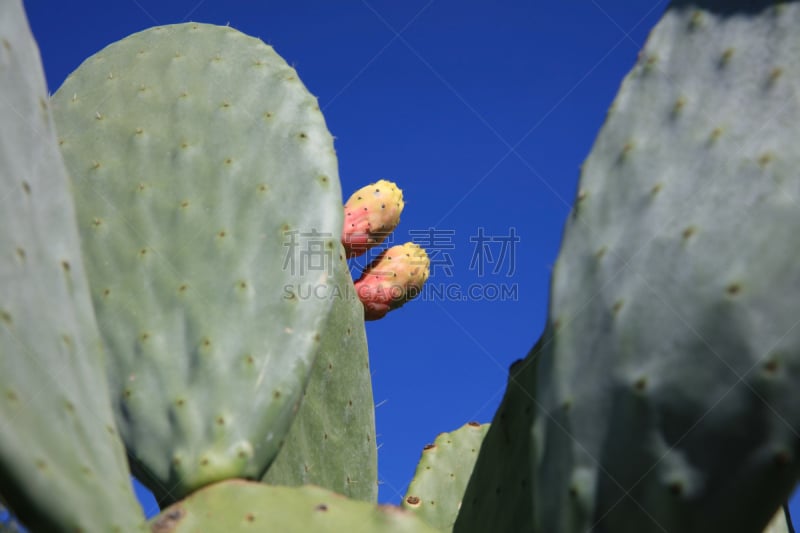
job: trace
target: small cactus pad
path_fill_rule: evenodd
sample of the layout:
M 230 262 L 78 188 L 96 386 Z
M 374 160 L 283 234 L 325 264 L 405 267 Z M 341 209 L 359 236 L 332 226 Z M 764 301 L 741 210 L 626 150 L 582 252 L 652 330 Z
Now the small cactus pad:
M 527 396 L 533 415 L 501 408 L 486 438 L 455 531 L 488 531 L 503 517 L 526 515 L 527 531 L 560 532 L 724 531 L 728 533 L 762 531 L 800 477 L 800 325 L 800 173 L 800 32 L 800 2 L 711 0 L 674 2 L 649 37 L 636 65 L 624 81 L 582 172 L 579 190 L 553 274 L 549 321 L 542 343 L 523 364 L 536 369 L 510 384 L 504 407 Z M 493 493 L 510 485 L 489 471 L 507 470 L 499 461 L 528 469 L 529 494 L 493 500 Z M 515 455 L 508 452 L 516 439 L 529 441 Z
M 163 510 L 161 514 L 151 520 L 151 533 L 240 533 L 256 531 L 290 533 L 432 533 L 437 532 L 411 513 L 394 506 L 378 505 L 349 499 L 341 495 L 316 486 L 289 487 L 268 485 L 237 480 L 230 480 L 206 487 L 194 493 L 185 499 Z
M 267 483 L 285 485 L 315 484 L 355 499 L 375 502 L 377 498 L 377 454 L 373 398 L 362 303 L 356 297 L 342 248 L 335 274 L 335 289 L 325 296 L 333 298 L 333 308 L 328 319 L 301 406 L 284 445 L 263 479 Z
M 305 292 L 328 289 L 342 225 L 341 193 L 332 139 L 316 101 L 292 69 L 270 46 L 228 27 L 191 23 L 148 29 L 113 44 L 86 60 L 64 83 L 54 97 L 55 115 L 67 168 L 73 177 L 83 249 L 102 337 L 108 349 L 110 385 L 120 429 L 137 474 L 163 504 L 205 484 L 230 477 L 259 478 L 276 455 L 297 409 L 331 304 L 327 298 L 302 298 Z
M 471 422 L 452 432 L 440 434 L 432 444 L 424 447 L 415 475 L 408 488 L 402 507 L 418 515 L 429 524 L 442 531 L 451 532 L 461 503 L 462 499 L 484 437 L 490 425 Z
M 110 407 L 99 334 L 93 314 L 66 171 L 58 149 L 39 52 L 19 0 L 0 1 L 0 491 L 4 502 L 32 531 L 97 533 L 143 531 L 145 522 L 131 487 L 125 454 Z

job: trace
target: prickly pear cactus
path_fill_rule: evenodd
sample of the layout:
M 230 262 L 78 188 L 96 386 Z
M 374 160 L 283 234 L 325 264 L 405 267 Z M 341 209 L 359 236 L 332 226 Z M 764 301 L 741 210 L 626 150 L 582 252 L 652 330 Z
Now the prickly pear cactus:
M 355 257 L 363 254 L 369 249 L 383 242 L 394 230 L 398 226 L 404 205 L 402 190 L 393 182 L 386 180 L 381 180 L 363 187 L 351 195 L 344 207 L 344 221 L 342 233 L 342 242 L 347 258 Z
M 278 531 L 288 533 L 304 533 L 308 532 L 331 533 L 347 532 L 358 533 L 432 533 L 436 531 L 412 514 L 393 506 L 379 506 L 365 502 L 351 500 L 343 496 L 315 486 L 293 487 L 272 486 L 238 480 L 230 480 L 203 488 L 184 500 L 168 508 L 151 521 L 152 533 L 188 533 L 199 531 L 206 533 L 237 533 L 241 531 Z
M 92 310 L 65 168 L 58 150 L 41 63 L 20 0 L 0 1 L 0 173 L 0 490 L 3 500 L 31 530 L 54 532 L 100 532 L 144 530 L 144 520 L 131 489 L 124 450 L 111 411 L 99 335 Z
M 440 434 L 433 443 L 424 448 L 414 478 L 410 483 L 402 507 L 416 514 L 426 522 L 441 531 L 450 532 L 462 503 L 462 499 L 484 437 L 490 425 L 471 422 L 454 431 Z
M 356 297 L 343 249 L 339 248 L 334 290 L 316 297 L 327 297 L 333 299 L 333 308 L 328 318 L 309 382 L 301 406 L 283 447 L 263 479 L 267 483 L 283 485 L 315 484 L 355 499 L 375 502 L 377 498 L 377 454 L 372 387 L 362 304 Z
M 397 245 L 385 250 L 364 269 L 361 276 L 354 284 L 356 292 L 363 305 L 365 321 L 381 319 L 390 311 L 400 307 L 420 294 L 430 272 L 430 260 L 425 250 L 415 243 L 409 242 L 402 245 Z
M 800 314 L 797 251 L 800 247 L 800 152 L 795 144 L 800 135 L 800 6 L 797 2 L 683 1 L 673 3 L 652 33 L 635 67 L 625 80 L 583 171 L 578 195 L 553 275 L 549 323 L 541 344 L 512 373 L 509 388 L 482 449 L 455 531 L 485 531 L 514 519 L 514 530 L 574 532 L 710 531 L 749 532 L 762 530 L 793 488 L 800 472 L 800 412 L 795 394 L 800 386 Z
M 205 484 L 230 477 L 259 478 L 276 455 L 292 421 L 317 352 L 331 305 L 330 299 L 300 297 L 302 291 L 331 285 L 332 262 L 342 227 L 341 191 L 332 140 L 316 101 L 299 80 L 297 73 L 270 47 L 231 28 L 193 23 L 148 29 L 113 44 L 86 60 L 65 82 L 53 98 L 62 151 L 74 184 L 79 224 L 94 303 L 108 355 L 113 404 L 135 470 L 162 503 L 172 501 Z

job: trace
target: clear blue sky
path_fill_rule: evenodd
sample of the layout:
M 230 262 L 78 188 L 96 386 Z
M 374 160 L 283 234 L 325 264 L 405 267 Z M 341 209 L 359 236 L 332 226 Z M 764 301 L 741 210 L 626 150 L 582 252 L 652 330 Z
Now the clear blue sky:
M 108 44 L 149 26 L 191 21 L 226 24 L 267 41 L 297 70 L 307 87 L 317 96 L 336 143 L 344 195 L 380 177 L 396 181 L 405 192 L 406 208 L 394 241 L 399 243 L 426 235 L 438 239 L 430 249 L 434 262 L 430 288 L 466 291 L 475 284 L 482 289 L 468 298 L 430 293 L 378 322 L 367 323 L 377 420 L 381 501 L 399 503 L 414 472 L 422 447 L 441 432 L 452 430 L 469 421 L 490 422 L 504 390 L 508 365 L 525 355 L 541 333 L 545 320 L 550 271 L 557 254 L 563 225 L 574 197 L 580 164 L 587 155 L 621 81 L 666 6 L 666 0 L 565 2 L 447 0 L 258 2 L 237 0 L 74 0 L 64 5 L 47 0 L 27 0 L 25 4 L 41 51 L 51 92 L 81 61 Z M 488 239 L 482 253 L 475 257 L 475 237 L 481 233 Z M 156 511 L 145 497 L 147 514 Z M 520 242 L 504 247 L 514 235 Z M 504 287 L 508 294 L 492 301 Z

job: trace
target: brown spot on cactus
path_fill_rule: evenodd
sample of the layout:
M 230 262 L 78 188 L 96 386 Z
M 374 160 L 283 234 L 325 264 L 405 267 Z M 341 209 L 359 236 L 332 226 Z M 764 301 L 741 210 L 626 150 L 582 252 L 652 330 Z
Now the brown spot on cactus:
M 644 63 L 644 73 L 650 73 L 657 64 L 659 60 L 659 56 L 656 54 L 649 54 L 646 59 Z
M 482 425 L 478 422 L 474 421 L 471 421 L 466 424 L 472 427 L 480 428 L 481 426 Z
M 423 447 L 423 451 L 427 451 L 435 448 L 437 446 L 434 444 L 427 444 Z
M 709 135 L 708 143 L 711 144 L 715 143 L 721 136 L 723 132 L 723 128 L 721 127 L 715 127 Z
M 381 180 L 375 183 L 366 186 L 353 193 L 344 206 L 345 217 L 344 219 L 342 241 L 347 257 L 355 257 L 363 254 L 370 248 L 384 241 L 387 236 L 397 227 L 404 204 L 402 191 L 395 183 L 385 180 Z
M 27 194 L 31 194 L 31 188 L 28 182 L 26 181 L 22 181 L 22 185 L 23 191 Z
M 627 141 L 623 146 L 620 152 L 619 159 L 620 162 L 625 161 L 628 157 L 630 153 L 634 148 L 634 144 L 633 141 Z
M 783 68 L 777 67 L 772 69 L 769 75 L 767 82 L 767 86 L 770 87 L 774 85 L 783 74 Z
M 328 506 L 325 504 L 317 504 L 319 505 L 315 506 L 314 510 L 320 512 L 327 512 L 328 510 Z
M 186 512 L 180 504 L 176 504 L 172 507 L 171 507 L 159 515 L 151 527 L 152 533 L 168 533 L 175 530 L 178 526 L 182 519 L 186 516 Z
M 734 283 L 729 284 L 726 289 L 726 291 L 730 296 L 734 296 L 740 293 L 742 289 L 742 286 L 738 283 L 734 282 Z
M 720 57 L 720 66 L 725 66 L 728 64 L 734 53 L 734 48 L 728 48 L 723 51 L 723 52 Z
M 681 96 L 675 102 L 672 109 L 671 114 L 672 118 L 677 118 L 686 105 L 686 101 L 685 97 Z
M 770 358 L 764 363 L 763 368 L 766 373 L 771 374 L 776 373 L 779 367 L 778 361 L 774 358 Z
M 703 21 L 703 12 L 698 10 L 693 13 L 690 19 L 689 24 L 689 30 L 692 31 L 698 28 L 702 25 Z
M 421 502 L 420 498 L 412 495 L 413 496 L 408 496 L 406 499 L 406 503 L 410 506 L 415 508 L 419 506 Z
M 595 258 L 598 260 L 602 259 L 605 255 L 607 251 L 607 247 L 605 246 L 600 247 L 595 253 Z

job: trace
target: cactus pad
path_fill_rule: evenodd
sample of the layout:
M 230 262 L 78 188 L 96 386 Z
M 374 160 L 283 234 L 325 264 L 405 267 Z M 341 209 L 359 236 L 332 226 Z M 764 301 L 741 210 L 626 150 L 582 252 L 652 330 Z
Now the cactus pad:
M 64 83 L 54 97 L 55 118 L 67 167 L 73 179 L 84 254 L 102 337 L 108 350 L 110 384 L 118 422 L 136 472 L 162 502 L 172 501 L 200 486 L 229 477 L 259 478 L 278 452 L 300 400 L 330 307 L 330 299 L 301 297 L 303 291 L 328 287 L 342 225 L 341 194 L 333 142 L 318 106 L 293 69 L 266 44 L 228 27 L 190 23 L 149 29 L 113 44 L 86 60 Z
M 172 505 L 151 521 L 152 533 L 188 533 L 199 531 L 206 533 L 232 533 L 258 531 L 272 531 L 288 533 L 305 533 L 309 532 L 330 533 L 346 532 L 357 533 L 432 533 L 436 531 L 412 514 L 394 506 L 379 506 L 365 502 L 351 500 L 339 494 L 314 486 L 292 487 L 273 486 L 237 480 L 230 480 L 203 488 L 182 501 Z
M 54 532 L 122 532 L 144 530 L 144 518 L 132 492 L 125 455 L 110 406 L 99 334 L 93 313 L 66 172 L 58 147 L 40 57 L 19 0 L 0 1 L 0 225 L 0 490 L 2 498 L 31 530 Z
M 429 524 L 442 531 L 450 532 L 462 503 L 462 499 L 484 437 L 490 425 L 471 422 L 452 432 L 439 434 L 433 444 L 424 448 L 414 478 L 410 484 L 402 505 L 406 509 L 418 515 Z
M 333 298 L 333 307 L 320 342 L 320 347 L 302 403 L 285 443 L 263 480 L 269 484 L 292 485 L 315 484 L 355 499 L 375 502 L 377 498 L 377 454 L 372 387 L 362 305 L 356 296 L 343 251 L 340 247 L 341 253 L 335 275 L 335 290 L 328 295 Z
M 583 170 L 578 194 L 553 274 L 549 322 L 544 342 L 523 364 L 534 368 L 519 386 L 510 386 L 505 402 L 528 396 L 533 418 L 523 412 L 505 412 L 506 424 L 492 423 L 455 531 L 485 531 L 506 516 L 522 517 L 531 530 L 569 532 L 713 531 L 746 532 L 762 530 L 794 487 L 800 473 L 800 405 L 795 398 L 800 384 L 800 268 L 796 259 L 800 243 L 800 153 L 796 142 L 800 135 L 800 4 L 794 2 L 713 1 L 674 2 L 652 33 L 632 72 L 627 76 Z M 504 482 L 491 474 L 501 460 L 528 469 L 530 493 L 482 506 Z M 505 454 L 514 438 L 529 441 L 516 455 Z

